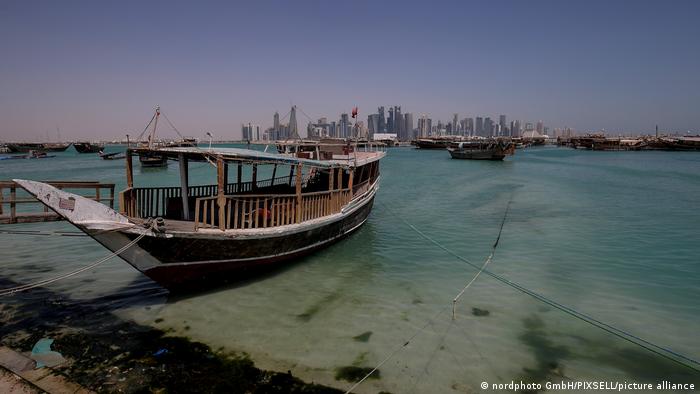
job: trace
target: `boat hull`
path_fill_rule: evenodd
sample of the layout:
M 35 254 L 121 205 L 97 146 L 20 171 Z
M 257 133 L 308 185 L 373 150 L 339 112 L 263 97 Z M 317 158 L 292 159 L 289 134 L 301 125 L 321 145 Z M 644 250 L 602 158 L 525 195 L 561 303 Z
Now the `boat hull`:
M 82 153 L 97 153 L 104 149 L 104 145 L 88 143 L 74 143 L 73 145 L 77 152 Z
M 188 290 L 208 288 L 205 284 L 238 281 L 262 270 L 272 269 L 326 247 L 352 233 L 364 224 L 371 211 L 379 180 L 367 191 L 354 199 L 338 213 L 302 223 L 262 229 L 222 230 L 216 229 L 184 230 L 175 226 L 171 230 L 166 220 L 164 229 L 156 230 L 149 226 L 140 224 L 95 201 L 60 190 L 43 183 L 16 179 L 15 181 L 50 208 L 111 251 L 121 250 L 141 235 L 137 243 L 122 251 L 118 256 L 161 285 L 171 290 Z
M 466 149 L 462 150 L 454 149 L 448 149 L 450 154 L 453 159 L 478 160 L 490 160 L 499 161 L 504 159 L 506 155 L 504 151 L 500 149 L 478 150 L 470 150 Z

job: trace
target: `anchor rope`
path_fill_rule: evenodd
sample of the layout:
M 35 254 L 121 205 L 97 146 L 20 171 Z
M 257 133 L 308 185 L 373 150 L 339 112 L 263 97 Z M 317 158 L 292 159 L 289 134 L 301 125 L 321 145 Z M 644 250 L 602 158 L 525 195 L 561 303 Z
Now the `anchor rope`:
M 615 336 L 640 347 L 669 360 L 700 373 L 700 361 L 694 359 L 640 337 L 631 333 L 608 324 L 565 305 L 561 304 L 504 277 L 485 269 L 482 272 L 498 281 L 569 315 L 607 332 Z M 427 240 L 454 257 L 463 262 L 476 269 L 480 269 L 480 267 L 458 254 L 454 252 L 420 230 L 406 220 L 400 215 L 395 215 L 410 228 Z
M 147 233 L 144 232 L 121 248 L 107 256 L 100 259 L 95 262 L 81 268 L 53 278 L 46 279 L 23 285 L 0 290 L 0 297 L 14 294 L 14 293 L 26 291 L 31 289 L 49 284 L 64 279 L 71 277 L 93 268 L 109 260 L 114 257 L 119 255 L 141 240 Z
M 385 363 L 401 350 L 407 347 L 413 339 L 421 333 L 442 313 L 449 306 L 447 305 L 426 321 L 425 325 L 420 328 L 407 340 L 401 345 L 397 347 L 375 367 L 361 379 L 348 389 L 345 394 L 349 393 L 363 382 Z M 492 251 L 482 266 L 476 274 L 458 294 L 453 300 L 452 307 L 452 318 L 455 319 L 455 309 L 457 301 L 466 290 L 478 277 L 484 270 L 487 264 L 492 260 L 502 232 L 513 197 L 512 194 L 508 203 L 501 223 L 496 241 L 492 247 Z M 413 228 L 418 231 L 415 227 L 409 224 Z
M 74 231 L 51 231 L 29 230 L 0 230 L 0 234 L 19 235 L 45 236 L 78 236 L 88 236 L 82 232 Z

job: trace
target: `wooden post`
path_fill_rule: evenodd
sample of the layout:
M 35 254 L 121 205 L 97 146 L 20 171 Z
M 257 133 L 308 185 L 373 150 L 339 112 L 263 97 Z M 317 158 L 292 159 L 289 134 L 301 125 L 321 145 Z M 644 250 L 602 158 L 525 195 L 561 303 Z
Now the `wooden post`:
M 217 158 L 217 173 L 218 195 L 217 201 L 218 205 L 219 213 L 218 211 L 219 228 L 221 231 L 225 230 L 225 208 L 226 200 L 224 192 L 225 185 L 224 174 L 224 169 L 225 163 L 222 157 Z
M 177 155 L 179 160 L 180 182 L 181 189 L 182 207 L 182 213 L 183 220 L 188 221 L 190 220 L 189 213 L 189 196 L 188 192 L 189 188 L 188 181 L 189 183 L 188 168 L 188 158 L 183 154 L 181 153 Z
M 126 172 L 127 184 L 127 188 L 132 188 L 133 186 L 133 172 L 132 153 L 130 149 L 127 149 L 125 159 L 126 157 Z
M 353 181 L 355 168 L 350 168 L 349 171 L 348 188 L 350 192 L 350 197 L 352 197 L 353 193 Z
M 302 164 L 298 163 L 296 166 L 297 170 L 296 171 L 297 174 L 296 179 L 296 223 L 301 223 L 302 205 Z
M 272 173 L 271 182 L 271 186 L 274 186 L 275 182 L 276 173 L 277 169 L 277 164 L 274 164 Z
M 290 165 L 289 183 L 289 186 L 293 185 L 292 184 L 292 179 L 294 175 L 294 171 L 295 167 L 292 165 Z
M 3 213 L 4 194 L 4 191 L 2 187 L 0 187 L 0 215 L 4 214 Z
M 16 186 L 13 184 L 10 189 L 10 223 L 16 223 Z

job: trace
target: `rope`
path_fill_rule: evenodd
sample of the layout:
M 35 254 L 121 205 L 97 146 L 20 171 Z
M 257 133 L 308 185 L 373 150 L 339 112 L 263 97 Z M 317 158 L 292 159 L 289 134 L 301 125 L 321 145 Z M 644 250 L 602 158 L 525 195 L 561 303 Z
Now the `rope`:
M 640 337 L 594 318 L 565 305 L 561 304 L 522 286 L 506 278 L 485 269 L 482 269 L 483 273 L 515 289 L 576 318 L 605 331 L 624 340 L 641 347 L 651 352 L 676 363 L 698 372 L 700 372 L 700 361 L 696 360 L 672 350 L 653 343 Z M 408 226 L 424 238 L 456 258 L 474 268 L 481 270 L 481 268 L 468 260 L 447 248 L 415 227 L 399 215 L 395 215 Z
M 34 230 L 0 230 L 0 234 L 21 235 L 46 236 L 88 236 L 82 232 L 72 231 L 51 231 L 53 232 Z
M 71 277 L 93 268 L 101 264 L 122 253 L 142 239 L 147 234 L 144 232 L 123 247 L 107 256 L 91 264 L 71 272 L 61 275 L 57 277 L 43 280 L 15 287 L 0 290 L 0 297 L 15 294 L 13 293 L 21 292 L 52 283 L 64 279 Z
M 208 163 L 212 166 L 216 168 L 217 166 L 216 164 L 209 159 L 208 155 L 212 154 L 200 148 L 195 144 L 193 147 L 200 152 Z M 185 138 L 173 124 L 169 119 L 165 113 L 161 112 L 161 114 L 165 118 L 167 122 L 170 126 L 180 137 L 184 142 Z
M 513 198 L 512 194 L 511 197 L 507 204 L 497 237 L 490 254 L 484 263 L 476 274 L 472 279 L 458 294 L 453 300 L 452 315 L 453 321 L 456 317 L 456 304 L 459 299 L 464 293 L 479 276 L 483 272 L 487 265 L 491 262 L 493 258 L 501 236 L 503 229 L 510 207 Z
M 425 325 L 418 330 L 404 343 L 400 346 L 396 348 L 374 368 L 345 392 L 345 394 L 349 393 L 363 382 L 373 373 L 397 353 L 408 345 L 416 336 L 424 331 L 433 321 L 440 314 L 447 308 L 447 306 L 438 311 L 435 315 L 428 319 Z M 457 301 L 466 290 L 478 277 L 492 259 L 495 253 L 495 250 L 498 244 L 513 196 L 511 194 L 511 198 L 508 202 L 499 230 L 497 238 L 493 246 L 493 250 L 477 273 L 472 279 L 459 293 L 453 300 L 452 306 L 453 320 L 455 319 L 455 309 Z M 405 221 L 403 221 L 418 232 L 419 230 Z

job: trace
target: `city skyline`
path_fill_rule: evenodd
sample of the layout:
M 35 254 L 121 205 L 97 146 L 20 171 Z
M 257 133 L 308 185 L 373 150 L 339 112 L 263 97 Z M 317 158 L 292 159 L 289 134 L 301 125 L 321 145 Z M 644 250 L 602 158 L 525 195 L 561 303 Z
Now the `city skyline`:
M 553 127 L 570 127 L 580 131 L 606 130 L 610 133 L 652 133 L 657 123 L 661 130 L 683 133 L 700 129 L 700 75 L 700 51 L 694 50 L 700 29 L 693 17 L 700 11 L 700 3 L 692 1 L 615 3 L 599 1 L 580 3 L 506 1 L 494 3 L 437 2 L 426 12 L 423 2 L 357 2 L 352 4 L 303 2 L 290 4 L 276 2 L 172 4 L 130 2 L 110 3 L 41 1 L 37 3 L 5 2 L 0 7 L 0 52 L 3 56 L 0 72 L 0 140 L 56 140 L 58 127 L 63 139 L 107 139 L 140 132 L 150 118 L 154 106 L 160 105 L 183 134 L 202 137 L 208 130 L 221 139 L 241 139 L 240 125 L 250 123 L 266 128 L 273 110 L 283 114 L 294 103 L 306 112 L 296 114 L 302 131 L 309 118 L 336 117 L 358 105 L 363 122 L 382 103 L 399 103 L 413 115 L 414 128 L 423 113 L 436 121 L 452 122 L 454 113 L 485 117 L 500 125 L 499 115 L 534 123 L 543 118 Z

